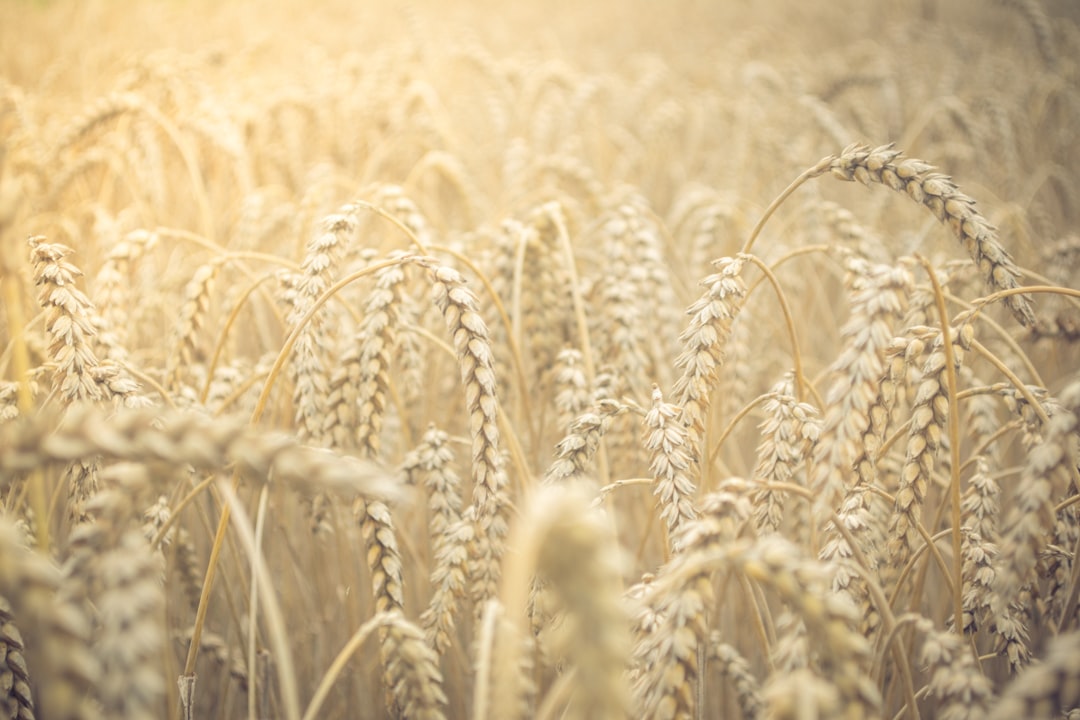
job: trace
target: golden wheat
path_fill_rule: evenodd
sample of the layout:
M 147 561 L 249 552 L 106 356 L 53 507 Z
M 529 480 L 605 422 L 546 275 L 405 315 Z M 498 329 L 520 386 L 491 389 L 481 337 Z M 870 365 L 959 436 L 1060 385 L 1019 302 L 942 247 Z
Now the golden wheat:
M 1080 116 L 1080 13 L 1066 0 L 796 3 L 604 2 L 396 2 L 230 3 L 0 2 L 0 718 L 473 718 L 1071 717 L 1080 712 L 1080 374 L 1076 117 Z

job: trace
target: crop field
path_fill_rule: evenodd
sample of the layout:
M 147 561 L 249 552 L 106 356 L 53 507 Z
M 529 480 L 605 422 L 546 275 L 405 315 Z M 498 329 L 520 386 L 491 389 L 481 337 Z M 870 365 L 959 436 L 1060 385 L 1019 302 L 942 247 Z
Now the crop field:
M 0 0 L 0 720 L 784 718 L 1080 718 L 1080 5 L 1073 0 L 761 0 L 445 1 Z

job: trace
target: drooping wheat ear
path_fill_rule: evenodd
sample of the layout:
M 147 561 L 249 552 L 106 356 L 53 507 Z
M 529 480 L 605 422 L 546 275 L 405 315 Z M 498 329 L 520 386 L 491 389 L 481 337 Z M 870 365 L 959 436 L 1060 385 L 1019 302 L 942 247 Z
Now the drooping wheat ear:
M 922 379 L 914 399 L 904 461 L 895 498 L 894 512 L 890 521 L 887 544 L 887 551 L 893 565 L 902 565 L 909 557 L 920 519 L 927 486 L 933 474 L 935 457 L 948 423 L 948 383 L 946 377 L 946 355 L 940 333 L 935 339 L 931 351 L 922 367 Z M 950 333 L 953 339 L 953 356 L 957 364 L 962 363 L 964 349 L 970 345 L 972 327 L 968 325 Z
M 29 672 L 24 653 L 25 648 L 21 634 L 12 614 L 12 608 L 6 598 L 0 595 L 0 715 L 7 720 L 34 720 L 34 705 Z
M 734 194 L 724 194 L 711 187 L 694 183 L 682 184 L 665 219 L 671 234 L 681 246 L 690 248 L 687 268 L 697 268 L 707 266 L 714 257 L 736 250 L 727 241 L 742 234 L 735 229 L 741 219 Z
M 971 396 L 966 400 L 964 427 L 969 429 L 973 442 L 981 445 L 985 443 L 985 449 L 980 456 L 980 461 L 985 465 L 988 459 L 995 456 L 997 442 L 994 436 L 1002 424 L 998 414 L 1000 405 L 999 398 L 991 392 Z M 966 368 L 961 371 L 965 384 L 972 388 L 986 385 Z
M 204 567 L 197 555 L 196 548 L 189 532 L 184 528 L 179 528 L 175 542 L 173 543 L 175 555 L 175 568 L 182 589 L 183 595 L 187 600 L 189 609 L 193 613 L 197 610 L 202 588 Z
M 995 613 L 999 605 L 1012 603 L 1029 580 L 1041 552 L 1052 535 L 1055 524 L 1054 499 L 1062 497 L 1073 480 L 1078 461 L 1075 434 L 1078 424 L 1076 409 L 1080 409 L 1080 383 L 1074 382 L 1063 390 L 1060 396 L 1063 407 L 1054 413 L 1042 430 L 1042 437 L 1029 449 L 1027 460 L 1015 493 L 1012 507 L 1005 519 L 1001 537 L 1001 552 L 994 567 Z
M 717 630 L 710 635 L 710 660 L 718 665 L 720 673 L 729 678 L 735 691 L 741 713 L 744 720 L 756 720 L 762 709 L 762 702 L 759 679 L 753 674 L 748 660 L 734 647 L 722 641 L 722 636 Z
M 883 184 L 923 205 L 952 230 L 981 272 L 987 286 L 994 292 L 1019 287 L 1020 269 L 1000 243 L 996 231 L 975 208 L 975 201 L 961 192 L 949 177 L 936 172 L 934 167 L 918 159 L 903 157 L 902 153 L 887 145 L 873 148 L 863 145 L 851 145 L 820 172 L 831 171 L 836 178 L 848 181 L 856 180 L 866 185 Z M 1030 299 L 1026 295 L 1017 294 L 1005 297 L 1004 302 L 1021 324 L 1028 327 L 1036 323 Z
M 691 319 L 680 337 L 684 348 L 676 360 L 676 367 L 683 372 L 674 385 L 674 404 L 683 408 L 684 419 L 690 428 L 688 451 L 690 457 L 696 462 L 700 455 L 711 394 L 719 380 L 719 371 L 724 362 L 725 346 L 732 329 L 732 323 L 743 305 L 747 289 L 740 275 L 744 261 L 739 258 L 725 257 L 713 262 L 717 272 L 706 277 L 702 282 L 707 291 L 686 310 Z
M 492 356 L 487 327 L 477 310 L 477 300 L 460 273 L 430 258 L 421 261 L 429 270 L 433 301 L 443 315 L 459 363 L 461 379 L 464 386 L 472 446 L 473 505 L 478 529 L 476 547 L 477 555 L 470 564 L 475 608 L 481 608 L 485 599 L 494 597 L 498 587 L 499 565 L 508 531 L 509 501 L 507 495 L 507 479 L 499 451 L 500 434 L 498 423 L 499 410 Z
M 861 454 L 874 452 L 884 434 L 885 409 L 877 407 L 879 384 L 885 372 L 885 356 L 893 337 L 892 326 L 903 310 L 905 299 L 913 283 L 911 273 L 902 266 L 874 265 L 856 256 L 845 260 L 846 278 L 851 315 L 840 331 L 845 341 L 842 351 L 829 368 L 833 381 L 828 390 L 820 441 L 815 447 L 813 487 L 819 498 L 815 510 L 830 508 L 852 483 L 851 470 Z M 870 482 L 873 477 L 861 477 L 862 482 Z
M 1031 666 L 1009 684 L 988 716 L 989 720 L 1008 720 L 1019 717 L 1046 720 L 1062 717 L 1063 713 L 1080 706 L 1080 631 L 1076 631 L 1053 638 L 1042 662 Z
M 203 351 L 200 347 L 200 334 L 210 308 L 211 298 L 215 281 L 224 263 L 223 259 L 215 258 L 197 269 L 185 288 L 177 326 L 177 346 L 175 351 L 169 354 L 168 365 L 166 372 L 170 389 L 174 391 L 179 390 L 185 379 L 185 374 L 194 366 L 200 364 L 204 360 Z
M 804 717 L 822 718 L 827 717 L 839 717 L 845 712 L 838 689 L 825 678 L 807 667 L 798 667 L 784 673 L 783 682 L 767 683 L 762 692 L 763 714 L 772 720 L 799 720 Z M 862 717 L 858 713 L 851 717 Z
M 126 113 L 137 112 L 140 108 L 140 101 L 135 95 L 128 93 L 115 93 L 98 98 L 85 110 L 68 123 L 56 142 L 53 152 L 58 156 L 65 150 L 75 145 L 105 124 Z M 57 163 L 58 167 L 65 163 Z
M 674 404 L 664 402 L 661 390 L 654 384 L 652 396 L 652 407 L 645 416 L 643 446 L 651 455 L 650 469 L 656 481 L 654 494 L 660 507 L 660 517 L 665 522 L 671 551 L 676 554 L 682 549 L 681 542 L 683 528 L 699 516 L 695 505 L 696 485 L 691 475 L 692 455 L 688 443 L 688 430 L 680 408 Z
M 630 647 L 628 611 L 621 598 L 621 571 L 618 548 L 609 523 L 599 510 L 588 507 L 591 494 L 587 488 L 566 483 L 555 486 L 544 486 L 529 501 L 515 530 L 515 547 L 521 553 L 504 570 L 505 585 L 503 597 L 508 610 L 517 613 L 517 630 L 524 635 L 526 600 L 532 572 L 551 597 L 560 619 L 547 636 L 553 656 L 565 658 L 569 672 L 573 672 L 573 688 L 565 715 L 570 718 L 625 718 L 630 711 L 630 696 L 624 667 Z
M 10 423 L 0 426 L 0 491 L 13 473 L 23 473 L 49 463 L 65 463 L 99 455 L 118 460 L 140 463 L 160 463 L 163 467 L 192 465 L 196 470 L 219 470 L 233 465 L 242 476 L 260 483 L 273 482 L 307 493 L 330 489 L 351 500 L 355 495 L 389 499 L 400 495 L 388 471 L 375 463 L 304 446 L 288 435 L 257 430 L 236 418 L 211 419 L 189 412 L 139 409 L 107 413 L 96 407 L 74 406 L 59 423 L 54 415 L 40 413 L 24 423 Z
M 515 276 L 522 275 L 512 288 L 511 301 L 513 317 L 520 318 L 520 336 L 514 339 L 523 352 L 533 359 L 533 368 L 538 380 L 549 383 L 548 376 L 559 352 L 574 336 L 574 313 L 570 287 L 570 278 L 564 263 L 566 254 L 562 251 L 558 230 L 549 207 L 542 206 L 531 211 L 522 235 L 525 245 L 515 257 Z
M 589 466 L 600 447 L 604 435 L 619 414 L 628 408 L 618 401 L 607 399 L 600 399 L 570 423 L 566 436 L 556 444 L 556 457 L 544 477 L 544 483 L 554 483 L 583 477 L 589 474 Z
M 637 675 L 634 688 L 635 706 L 647 718 L 690 718 L 694 716 L 696 688 L 702 678 L 698 652 L 708 641 L 708 615 L 715 603 L 711 576 L 719 558 L 735 539 L 741 525 L 749 517 L 751 510 L 744 483 L 730 483 L 730 489 L 724 488 L 708 495 L 702 500 L 702 516 L 686 525 L 679 541 L 683 549 L 645 589 L 638 620 L 634 664 Z
M 33 669 L 33 683 L 40 688 L 48 688 L 48 692 L 38 694 L 35 710 L 37 717 L 65 720 L 89 720 L 101 717 L 92 700 L 101 678 L 101 666 L 89 643 L 90 625 L 82 606 L 62 601 L 58 594 L 61 579 L 55 567 L 42 556 L 26 548 L 22 543 L 21 534 L 6 520 L 0 520 L 0 594 L 10 602 L 12 614 L 21 628 L 33 641 L 25 650 L 27 666 Z M 9 650 L 9 663 L 14 658 Z
M 877 456 L 891 423 L 894 410 L 906 401 L 909 371 L 917 365 L 926 348 L 926 341 L 932 337 L 932 333 L 924 328 L 909 329 L 906 335 L 895 337 L 891 340 L 885 353 L 886 358 L 885 369 L 878 381 L 876 396 L 868 408 L 869 426 L 863 434 L 852 465 L 857 483 L 871 488 L 877 481 Z
M 623 225 L 622 231 L 632 259 L 631 279 L 635 286 L 644 321 L 656 330 L 647 347 L 651 364 L 656 370 L 654 375 L 662 387 L 670 386 L 668 358 L 673 355 L 677 344 L 676 332 L 681 320 L 679 309 L 681 303 L 675 289 L 676 284 L 669 270 L 671 263 L 666 260 L 662 226 L 646 199 L 635 191 L 627 189 L 615 194 L 612 210 L 617 221 Z
M 94 303 L 99 310 L 100 323 L 95 338 L 95 351 L 105 360 L 121 361 L 126 360 L 129 318 L 128 311 L 134 305 L 131 289 L 131 277 L 132 267 L 146 251 L 156 243 L 157 236 L 145 230 L 137 230 L 127 234 L 109 250 L 106 260 L 95 279 Z
M 328 307 L 324 306 L 304 327 L 294 345 L 292 362 L 288 365 L 290 378 L 292 382 L 296 424 L 301 438 L 317 446 L 324 446 L 326 440 L 323 425 L 327 416 L 325 408 L 329 384 L 323 359 L 328 345 L 325 327 Z M 330 285 L 348 243 L 355 233 L 357 224 L 357 209 L 353 206 L 343 206 L 337 213 L 326 216 L 321 222 L 319 232 L 309 241 L 299 274 L 292 278 L 286 300 L 289 305 L 288 324 L 293 327 L 307 314 L 317 299 Z
M 761 441 L 757 449 L 758 457 L 752 480 L 760 485 L 754 495 L 755 521 L 759 532 L 778 532 L 783 518 L 784 491 L 775 489 L 769 484 L 797 482 L 798 469 L 807 460 L 821 433 L 821 422 L 816 407 L 798 401 L 794 394 L 793 377 L 790 373 L 773 387 L 770 398 L 763 407 L 766 417 L 759 427 L 761 431 Z
M 938 699 L 939 703 L 935 709 L 935 716 L 949 720 L 978 720 L 985 717 L 993 705 L 995 695 L 991 682 L 981 670 L 969 644 L 962 638 L 953 633 L 938 631 L 930 620 L 921 617 L 915 625 L 924 635 L 920 655 L 920 662 L 925 665 L 930 676 L 927 688 L 930 695 Z

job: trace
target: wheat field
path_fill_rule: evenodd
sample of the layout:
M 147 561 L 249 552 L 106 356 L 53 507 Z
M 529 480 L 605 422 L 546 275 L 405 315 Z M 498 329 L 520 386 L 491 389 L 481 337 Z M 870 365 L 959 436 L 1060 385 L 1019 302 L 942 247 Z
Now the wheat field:
M 463 2 L 3 0 L 0 20 L 0 719 L 620 718 L 1080 718 L 1080 142 L 1080 10 L 1073 0 L 716 1 Z

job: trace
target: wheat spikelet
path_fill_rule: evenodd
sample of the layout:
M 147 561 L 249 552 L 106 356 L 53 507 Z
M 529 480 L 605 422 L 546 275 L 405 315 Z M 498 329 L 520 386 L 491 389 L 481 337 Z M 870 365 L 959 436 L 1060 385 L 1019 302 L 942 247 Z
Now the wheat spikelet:
M 558 415 L 558 427 L 564 433 L 569 432 L 573 420 L 587 409 L 590 399 L 588 380 L 585 372 L 583 354 L 575 348 L 565 348 L 557 354 L 552 372 L 553 382 L 553 402 Z
M 602 439 L 618 415 L 626 410 L 626 406 L 614 400 L 601 398 L 588 409 L 576 417 L 570 424 L 565 437 L 556 444 L 556 457 L 543 478 L 545 483 L 560 482 L 589 475 L 589 465 L 599 449 Z

